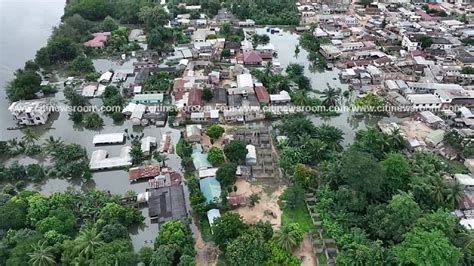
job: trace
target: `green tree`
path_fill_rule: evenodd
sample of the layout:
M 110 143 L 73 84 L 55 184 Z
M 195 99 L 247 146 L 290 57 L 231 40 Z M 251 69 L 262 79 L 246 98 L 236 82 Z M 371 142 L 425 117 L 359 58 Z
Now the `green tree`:
M 189 262 L 189 256 L 194 258 L 194 245 L 192 236 L 188 226 L 181 221 L 178 220 L 174 221 L 173 220 L 164 223 L 160 228 L 160 231 L 155 242 L 155 247 L 156 251 L 152 260 L 152 265 L 155 265 L 166 262 L 166 264 L 172 263 L 176 264 Z
M 411 175 L 411 168 L 408 162 L 402 154 L 396 153 L 391 153 L 387 155 L 386 159 L 381 162 L 382 167 L 386 177 L 385 184 L 386 182 L 385 190 L 389 192 L 389 193 L 393 193 L 399 190 L 403 191 L 407 190 Z
M 458 221 L 456 216 L 446 210 L 439 209 L 439 210 L 426 214 L 416 220 L 417 221 L 413 224 L 413 228 L 419 228 L 424 231 L 438 231 L 443 233 L 449 240 L 454 240 L 456 236 L 456 229 Z
M 206 101 L 206 102 L 210 102 L 213 99 L 214 95 L 213 91 L 209 88 L 204 88 L 202 92 L 202 99 Z
M 322 102 L 324 106 L 328 107 L 332 107 L 338 105 L 338 103 L 340 95 L 340 91 L 333 88 L 328 88 L 323 91 L 322 92 Z
M 159 5 L 157 5 L 153 7 L 145 6 L 141 8 L 139 14 L 138 12 L 138 17 L 141 21 L 145 23 L 146 27 L 150 30 L 157 27 L 161 27 L 168 23 L 170 19 L 169 15 L 163 7 Z
M 296 247 L 300 245 L 303 240 L 303 235 L 304 233 L 298 223 L 290 223 L 290 224 L 282 226 L 280 230 L 281 231 L 278 231 L 275 238 L 277 243 L 280 247 L 288 252 L 290 252 Z
M 260 198 L 261 199 L 259 195 L 255 193 L 253 193 L 249 196 L 248 201 L 249 199 L 249 206 L 252 207 L 253 207 L 260 202 Z
M 106 108 L 107 106 L 107 108 L 106 112 L 109 113 L 120 112 L 124 103 L 124 100 L 120 92 L 117 87 L 113 86 L 107 86 L 102 96 L 103 103 Z
M 304 66 L 297 64 L 291 63 L 293 64 L 289 64 L 286 68 L 286 72 L 289 78 L 292 79 L 299 76 L 304 75 Z
M 223 49 L 221 53 L 221 57 L 226 58 L 230 57 L 231 55 L 231 51 L 228 49 Z
M 215 124 L 213 124 L 206 130 L 206 134 L 213 140 L 220 138 L 225 131 L 225 129 L 219 125 Z
M 225 158 L 223 150 L 217 147 L 213 146 L 208 150 L 208 160 L 214 165 L 218 165 L 224 162 L 225 160 Z
M 224 146 L 224 153 L 229 161 L 236 163 L 241 163 L 245 158 L 248 152 L 245 143 L 241 141 L 237 140 L 231 140 L 229 143 Z
M 382 111 L 384 109 L 380 109 L 384 106 L 385 102 L 384 98 L 373 93 L 369 92 L 367 93 L 361 97 L 356 98 L 354 101 L 355 106 L 360 107 L 372 107 L 374 111 L 378 112 L 378 110 Z
M 461 74 L 474 74 L 474 67 L 466 66 L 467 67 L 463 67 L 461 72 L 463 73 Z
M 143 157 L 143 153 L 141 149 L 141 146 L 137 144 L 133 145 L 132 146 L 130 152 L 131 162 L 132 160 L 132 165 L 136 166 L 141 164 L 144 158 Z
M 296 266 L 300 265 L 300 261 L 299 258 L 293 255 L 280 247 L 281 246 L 276 243 L 277 242 L 273 240 L 268 242 L 268 245 L 270 253 L 268 264 L 270 266 L 284 265 L 289 266 Z
M 419 39 L 421 46 L 421 47 L 425 49 L 431 47 L 432 43 L 433 45 L 433 40 L 431 36 L 425 35 L 424 35 L 419 38 Z
M 360 152 L 353 150 L 349 150 L 343 157 L 341 163 L 341 177 L 355 190 L 367 194 L 371 199 L 376 198 L 380 195 L 382 183 L 384 178 L 383 175 L 383 170 L 372 155 L 364 152 Z
M 86 115 L 84 119 L 84 127 L 90 129 L 98 129 L 104 125 L 102 124 L 104 124 L 102 119 L 98 113 L 90 113 Z
M 73 59 L 69 65 L 69 71 L 70 71 L 72 75 L 80 75 L 95 72 L 95 68 L 94 67 L 91 59 L 82 55 L 78 55 L 74 60 Z
M 146 246 L 142 246 L 139 251 L 138 253 L 140 261 L 141 262 L 145 263 L 145 265 L 150 265 L 151 262 L 153 257 L 153 248 Z
M 336 151 L 342 151 L 342 147 L 341 143 L 344 139 L 344 134 L 342 130 L 333 126 L 326 124 L 324 124 L 316 128 L 315 133 L 315 137 L 320 140 L 330 149 Z
M 41 266 L 56 265 L 53 252 L 53 247 L 47 246 L 47 244 L 44 240 L 43 242 L 39 242 L 33 245 L 33 252 L 27 254 L 30 258 L 29 263 L 34 266 Z
M 267 260 L 268 252 L 268 248 L 264 239 L 260 232 L 254 232 L 252 230 L 243 234 L 228 244 L 225 254 L 229 265 L 263 265 Z
M 35 98 L 37 93 L 40 89 L 41 77 L 35 72 L 31 70 L 19 70 L 15 72 L 14 79 L 8 83 L 6 90 L 7 95 L 10 101 L 26 100 Z
M 212 225 L 212 229 L 213 233 L 212 237 L 217 246 L 222 250 L 225 250 L 227 245 L 232 241 L 238 237 L 248 226 L 243 222 L 242 218 L 238 213 L 227 212 L 221 216 L 215 219 Z
M 2 214 L 2 219 L 0 219 L 0 229 L 6 232 L 11 229 L 15 230 L 16 229 L 20 229 L 26 227 L 27 217 L 27 203 L 20 201 L 11 201 L 11 200 L 3 204 L 0 204 L 0 211 Z
M 404 236 L 403 242 L 393 247 L 393 252 L 398 263 L 404 264 L 425 265 L 457 265 L 462 255 L 461 251 L 450 243 L 448 239 L 439 231 L 425 231 L 415 228 Z
M 43 234 L 49 231 L 53 230 L 61 234 L 71 236 L 75 233 L 76 218 L 72 210 L 68 209 L 64 207 L 59 207 L 61 208 L 55 209 L 50 211 L 49 216 L 39 221 L 36 225 L 37 230 Z
M 108 16 L 106 17 L 105 17 L 101 25 L 102 30 L 105 31 L 112 31 L 116 30 L 119 26 L 117 22 L 112 17 Z
M 93 265 L 124 265 L 122 266 L 131 265 L 136 265 L 138 260 L 137 255 L 133 252 L 132 245 L 129 240 L 119 239 L 113 241 L 109 243 L 105 243 L 97 248 L 93 255 L 91 263 Z
M 28 128 L 23 131 L 22 141 L 23 140 L 27 145 L 31 146 L 33 144 L 38 140 L 38 136 L 36 134 L 32 129 Z
M 237 178 L 236 175 L 237 165 L 234 163 L 227 163 L 222 165 L 221 165 L 216 172 L 216 178 L 220 183 L 222 187 L 228 187 L 233 186 Z
M 76 254 L 83 258 L 88 259 L 92 258 L 96 253 L 99 248 L 104 245 L 104 242 L 101 240 L 102 236 L 101 234 L 95 226 L 89 226 L 82 229 L 79 233 L 78 237 L 74 241 L 74 250 Z

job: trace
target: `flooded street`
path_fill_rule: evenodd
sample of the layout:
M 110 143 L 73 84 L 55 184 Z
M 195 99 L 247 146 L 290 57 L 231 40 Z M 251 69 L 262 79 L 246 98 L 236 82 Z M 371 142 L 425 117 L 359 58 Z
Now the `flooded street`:
M 25 61 L 32 59 L 39 48 L 45 45 L 53 26 L 57 25 L 63 12 L 64 0 L 48 0 L 44 1 L 28 0 L 0 0 L 1 20 L 0 25 L 2 34 L 9 37 L 1 39 L 0 70 L 0 80 L 2 87 L 6 86 L 7 81 L 11 79 L 15 70 L 23 66 Z M 168 133 L 172 135 L 172 143 L 176 144 L 180 137 L 180 131 L 167 127 L 161 128 L 153 126 L 144 127 L 132 127 L 131 122 L 126 120 L 123 124 L 119 125 L 114 124 L 112 119 L 102 114 L 104 121 L 104 126 L 100 131 L 90 130 L 75 126 L 66 112 L 53 114 L 46 125 L 33 128 L 39 137 L 38 143 L 42 143 L 51 136 L 62 139 L 65 143 L 76 143 L 84 146 L 87 150 L 89 157 L 96 148 L 91 141 L 96 134 L 125 132 L 126 128 L 130 134 L 156 137 L 159 142 L 163 134 Z M 148 186 L 147 182 L 130 183 L 127 171 L 123 170 L 94 172 L 92 180 L 86 183 L 55 178 L 46 180 L 43 184 L 31 184 L 28 188 L 40 191 L 47 194 L 72 188 L 85 190 L 94 188 L 116 194 L 122 195 L 128 191 L 132 190 L 138 193 L 144 192 Z M 297 63 L 305 66 L 305 75 L 309 77 L 315 90 L 324 90 L 328 84 L 343 91 L 348 90 L 348 86 L 339 82 L 337 70 L 322 72 L 314 72 L 310 70 L 306 51 L 302 48 L 298 56 L 294 56 L 294 49 L 298 41 L 298 35 L 286 31 L 281 35 L 269 35 L 279 54 L 278 60 L 284 68 L 290 63 Z M 335 117 L 323 118 L 311 116 L 312 120 L 318 125 L 328 123 L 340 128 L 345 132 L 346 144 L 352 141 L 355 135 L 355 131 L 375 124 L 382 117 L 370 116 L 356 116 L 350 113 L 344 113 Z M 142 211 L 146 219 L 143 226 L 132 230 L 132 240 L 136 250 L 145 245 L 151 245 L 158 231 L 158 225 L 150 223 L 146 207 Z M 0 140 L 7 140 L 15 137 L 20 138 L 23 134 L 18 130 L 8 130 L 5 128 L 14 126 L 12 117 L 8 111 L 9 102 L 5 97 L 5 89 L 0 91 Z M 131 61 L 119 67 L 113 62 L 103 59 L 93 62 L 98 71 L 105 71 L 111 68 L 126 67 Z M 175 170 L 181 169 L 180 158 L 174 154 L 169 154 L 166 164 Z M 110 156 L 118 155 L 121 148 L 125 145 L 130 145 L 130 139 L 123 145 L 110 145 L 101 147 L 109 152 Z M 36 163 L 36 159 L 21 157 L 16 158 L 23 164 Z M 56 99 L 61 105 L 66 103 L 61 89 L 56 95 Z M 100 99 L 92 99 L 91 103 L 97 105 L 102 104 Z M 263 33 L 264 29 L 258 29 L 257 32 Z
M 311 68 L 311 63 L 307 60 L 308 52 L 300 46 L 300 52 L 295 54 L 295 48 L 298 43 L 298 34 L 288 30 L 285 30 L 279 34 L 271 34 L 262 28 L 258 28 L 255 33 L 269 35 L 271 42 L 275 47 L 279 57 L 273 60 L 280 62 L 283 69 L 290 64 L 293 63 L 299 64 L 304 66 L 304 75 L 310 79 L 314 91 L 323 91 L 329 86 L 336 89 L 340 88 L 342 92 L 349 90 L 348 84 L 342 84 L 339 78 L 339 74 L 340 70 L 337 69 L 321 71 Z M 397 118 L 371 114 L 359 114 L 348 112 L 341 112 L 339 116 L 322 117 L 311 115 L 309 117 L 317 126 L 326 123 L 341 129 L 344 133 L 345 141 L 342 143 L 346 146 L 353 142 L 357 131 L 371 127 L 376 126 L 378 121 L 393 120 L 397 121 Z M 348 99 L 341 97 L 341 105 L 350 105 L 357 93 L 356 91 L 352 91 Z M 318 93 L 314 95 L 318 98 Z

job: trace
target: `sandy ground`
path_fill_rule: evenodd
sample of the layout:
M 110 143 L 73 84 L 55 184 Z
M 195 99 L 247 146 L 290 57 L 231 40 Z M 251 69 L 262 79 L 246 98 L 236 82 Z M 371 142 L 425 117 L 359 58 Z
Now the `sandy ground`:
M 278 205 L 278 200 L 279 196 L 284 192 L 285 186 L 279 185 L 275 191 L 270 194 L 266 193 L 261 185 L 253 185 L 247 181 L 238 179 L 236 183 L 237 188 L 236 195 L 244 195 L 247 197 L 254 193 L 258 194 L 260 197 L 260 202 L 253 207 L 246 206 L 238 208 L 234 211 L 240 214 L 247 223 L 254 223 L 260 220 L 267 221 L 271 223 L 274 230 L 279 228 L 281 223 L 281 211 Z M 271 215 L 266 215 L 264 211 L 270 211 L 275 214 L 276 218 Z
M 407 137 L 413 139 L 413 138 L 417 138 L 419 140 L 424 140 L 433 130 L 425 124 L 423 122 L 414 120 L 410 120 L 402 123 L 400 127 L 403 133 L 405 133 Z
M 201 234 L 199 230 L 193 222 L 190 226 L 194 236 L 195 244 L 194 246 L 196 251 L 195 262 L 196 260 L 196 265 L 201 266 L 207 266 L 216 265 L 217 259 L 219 252 L 218 248 L 213 245 L 213 243 L 205 242 L 203 240 Z
M 300 247 L 293 252 L 293 255 L 297 256 L 298 258 L 302 258 L 301 266 L 312 266 L 316 265 L 316 260 L 313 248 L 311 241 L 310 235 L 311 234 L 307 233 L 304 235 L 304 239 L 303 242 Z

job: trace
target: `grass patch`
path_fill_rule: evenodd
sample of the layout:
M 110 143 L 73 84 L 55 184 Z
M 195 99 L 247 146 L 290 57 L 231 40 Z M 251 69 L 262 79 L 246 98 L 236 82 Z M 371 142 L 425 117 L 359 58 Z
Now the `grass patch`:
M 451 170 L 452 168 L 453 173 L 468 173 L 468 169 L 466 168 L 464 164 L 456 160 L 451 160 L 445 159 L 445 161 L 449 166 Z
M 212 241 L 212 235 L 210 225 L 206 216 L 202 216 L 204 217 L 200 217 L 199 224 L 199 230 L 201 233 L 202 239 L 207 242 Z
M 292 187 L 288 187 L 282 194 L 279 199 L 278 203 L 282 212 L 281 221 L 281 225 L 284 226 L 291 223 L 298 223 L 302 229 L 306 232 L 312 231 L 316 227 L 312 222 L 310 215 L 307 209 L 306 204 L 304 200 L 304 190 L 296 186 Z
M 322 253 L 318 255 L 318 259 L 319 265 L 326 265 L 327 263 L 327 259 L 324 253 Z
M 312 222 L 311 218 L 307 210 L 306 206 L 302 205 L 302 206 L 295 208 L 282 208 L 281 224 L 284 226 L 290 223 L 298 223 L 302 229 L 306 232 L 308 232 L 314 229 L 315 229 L 315 227 Z

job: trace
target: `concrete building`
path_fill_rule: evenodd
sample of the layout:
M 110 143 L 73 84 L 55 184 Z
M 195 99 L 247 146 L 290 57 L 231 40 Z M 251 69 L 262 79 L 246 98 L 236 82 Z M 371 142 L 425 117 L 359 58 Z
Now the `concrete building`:
M 53 98 L 42 98 L 44 99 L 30 100 L 23 100 L 15 102 L 10 105 L 8 109 L 16 121 L 20 125 L 28 125 L 26 126 L 45 124 L 47 121 L 49 116 L 54 110 L 56 106 Z

